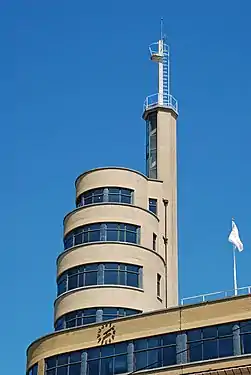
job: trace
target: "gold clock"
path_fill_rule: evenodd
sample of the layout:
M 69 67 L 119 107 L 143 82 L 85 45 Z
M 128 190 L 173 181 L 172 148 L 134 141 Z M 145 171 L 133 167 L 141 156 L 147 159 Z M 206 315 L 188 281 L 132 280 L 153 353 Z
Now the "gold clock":
M 98 344 L 103 345 L 112 343 L 113 339 L 114 341 L 116 331 L 115 326 L 114 324 L 110 323 L 105 323 L 98 329 L 97 338 L 97 340 Z

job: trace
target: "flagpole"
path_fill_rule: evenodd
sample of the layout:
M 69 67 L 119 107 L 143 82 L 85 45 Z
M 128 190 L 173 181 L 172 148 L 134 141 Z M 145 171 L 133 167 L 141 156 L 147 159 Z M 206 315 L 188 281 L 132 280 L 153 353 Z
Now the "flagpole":
M 236 261 L 236 246 L 233 245 L 233 266 L 234 282 L 234 295 L 237 296 L 238 294 L 237 282 L 237 278 Z

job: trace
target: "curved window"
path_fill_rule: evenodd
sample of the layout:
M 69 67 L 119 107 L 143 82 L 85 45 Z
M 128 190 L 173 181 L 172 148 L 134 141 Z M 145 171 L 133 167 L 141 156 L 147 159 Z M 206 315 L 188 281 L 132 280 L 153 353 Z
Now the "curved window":
M 137 314 L 141 313 L 141 311 L 132 309 L 115 307 L 101 307 L 97 308 L 91 308 L 74 311 L 66 314 L 58 319 L 55 324 L 55 331 L 63 329 L 75 327 L 85 325 L 92 323 L 104 321 Z
M 142 267 L 136 265 L 132 265 L 119 263 L 92 263 L 94 264 L 89 264 L 72 268 L 66 271 L 59 277 L 57 281 L 58 291 L 58 296 L 66 291 L 85 286 L 113 284 L 111 285 L 123 285 L 135 287 L 142 288 Z
M 85 192 L 78 197 L 76 202 L 76 206 L 79 207 L 87 205 L 92 204 L 107 202 L 117 203 L 132 204 L 133 202 L 133 190 L 125 188 L 115 187 L 106 187 L 104 188 L 99 188 L 90 190 Z
M 140 227 L 132 224 L 120 223 L 109 222 L 107 223 L 98 223 L 90 224 L 76 228 L 67 234 L 64 239 L 64 250 L 80 244 L 84 243 L 104 241 L 113 241 L 133 243 L 139 243 L 140 239 Z

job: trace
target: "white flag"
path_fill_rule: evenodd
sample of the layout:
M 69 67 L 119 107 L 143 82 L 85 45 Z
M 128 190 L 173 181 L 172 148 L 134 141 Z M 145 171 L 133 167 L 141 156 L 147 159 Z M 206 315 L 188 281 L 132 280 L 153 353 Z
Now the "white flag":
M 232 223 L 232 230 L 228 238 L 229 242 L 230 242 L 241 252 L 243 249 L 243 244 L 241 240 L 240 239 L 239 232 L 237 227 L 233 220 Z

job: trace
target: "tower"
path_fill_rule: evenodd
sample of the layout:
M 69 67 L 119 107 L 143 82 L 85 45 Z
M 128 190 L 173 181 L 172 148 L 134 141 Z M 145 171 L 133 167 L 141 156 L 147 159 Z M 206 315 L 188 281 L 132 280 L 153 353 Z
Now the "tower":
M 65 216 L 64 223 L 64 250 L 59 256 L 57 262 L 57 276 L 58 294 L 55 304 L 55 326 L 56 330 L 98 322 L 113 318 L 155 310 L 176 305 L 178 301 L 177 284 L 177 240 L 176 207 L 176 131 L 177 103 L 170 93 L 169 60 L 169 50 L 162 37 L 158 42 L 150 46 L 151 60 L 157 62 L 159 71 L 158 93 L 146 98 L 143 116 L 146 122 L 147 138 L 146 156 L 147 166 L 147 175 L 124 168 L 100 168 L 83 173 L 76 179 L 76 209 Z
M 96 375 L 139 374 L 187 375 L 192 374 L 203 375 L 240 374 L 247 375 L 251 374 L 251 323 L 250 314 L 251 304 L 250 287 L 246 288 L 248 294 L 222 299 L 213 300 L 207 301 L 202 295 L 202 302 L 183 306 L 178 304 L 176 171 L 176 135 L 177 103 L 170 93 L 169 49 L 161 33 L 160 41 L 150 46 L 151 60 L 157 62 L 159 71 L 158 93 L 145 99 L 143 115 L 146 125 L 147 142 L 146 153 L 147 168 L 146 175 L 128 168 L 101 168 L 88 171 L 80 175 L 76 181 L 76 208 L 64 217 L 64 249 L 57 258 L 57 279 L 58 293 L 55 303 L 55 332 L 39 338 L 30 345 L 27 351 L 27 375 Z

